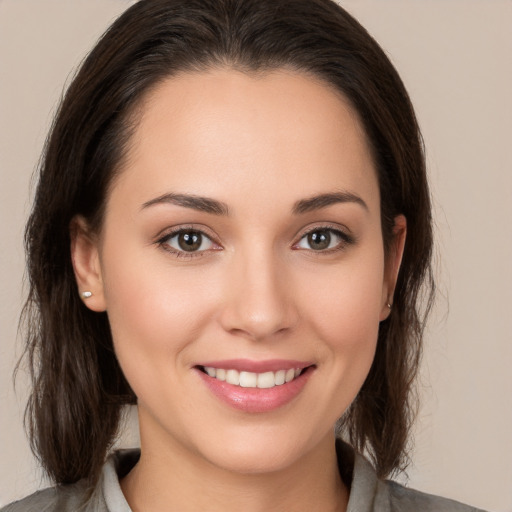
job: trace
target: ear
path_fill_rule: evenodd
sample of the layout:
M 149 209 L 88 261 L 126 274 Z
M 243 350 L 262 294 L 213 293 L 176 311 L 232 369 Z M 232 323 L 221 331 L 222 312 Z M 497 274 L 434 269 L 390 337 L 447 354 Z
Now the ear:
M 381 314 L 380 315 L 380 321 L 387 319 L 391 311 L 391 307 L 393 303 L 393 297 L 404 250 L 407 230 L 407 222 L 404 215 L 399 215 L 394 218 L 393 235 L 386 257 L 385 272 L 383 286 Z
M 101 312 L 106 310 L 106 305 L 101 270 L 97 235 L 93 234 L 84 218 L 80 216 L 75 216 L 70 223 L 71 253 L 72 263 L 78 287 L 78 292 L 87 307 L 93 311 Z M 83 296 L 84 292 L 90 292 L 90 296 Z

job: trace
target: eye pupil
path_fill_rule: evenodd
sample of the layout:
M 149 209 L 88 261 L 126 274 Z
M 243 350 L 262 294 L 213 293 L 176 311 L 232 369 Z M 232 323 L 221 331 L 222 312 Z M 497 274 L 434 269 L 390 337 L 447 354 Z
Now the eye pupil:
M 178 244 L 180 248 L 184 251 L 190 252 L 195 251 L 201 247 L 202 241 L 202 237 L 201 233 L 190 231 L 191 232 L 186 232 L 178 234 Z
M 322 250 L 328 248 L 330 244 L 331 240 L 331 233 L 327 230 L 319 230 L 308 234 L 308 242 L 310 246 L 313 250 Z

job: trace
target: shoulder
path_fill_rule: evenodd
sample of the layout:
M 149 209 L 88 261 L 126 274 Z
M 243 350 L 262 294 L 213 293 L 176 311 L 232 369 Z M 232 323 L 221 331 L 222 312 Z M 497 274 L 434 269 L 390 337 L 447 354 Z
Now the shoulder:
M 410 489 L 391 481 L 388 481 L 383 483 L 387 492 L 385 497 L 389 502 L 389 508 L 390 512 L 409 512 L 421 510 L 427 512 L 484 512 L 479 509 L 469 506 L 453 500 L 421 492 L 416 490 Z
M 74 512 L 88 510 L 84 507 L 91 495 L 91 491 L 82 480 L 74 484 L 49 488 L 37 492 L 19 501 L 14 502 L 1 509 L 0 512 Z M 103 509 L 97 509 L 99 512 Z
M 39 491 L 19 501 L 10 504 L 2 508 L 0 512 L 130 512 L 129 507 L 120 488 L 119 479 L 126 475 L 137 462 L 140 456 L 140 449 L 118 450 L 110 455 L 104 465 L 99 479 L 95 486 L 89 485 L 84 479 L 73 484 L 58 486 Z
M 349 478 L 350 486 L 350 494 L 347 512 L 415 512 L 419 511 L 426 512 L 484 512 L 479 509 L 445 498 L 428 494 L 408 488 L 392 481 L 386 481 L 379 479 L 373 467 L 368 460 L 359 454 L 354 452 L 352 448 L 345 444 L 344 446 L 338 443 L 338 456 L 341 467 L 341 458 L 352 462 L 353 471 Z

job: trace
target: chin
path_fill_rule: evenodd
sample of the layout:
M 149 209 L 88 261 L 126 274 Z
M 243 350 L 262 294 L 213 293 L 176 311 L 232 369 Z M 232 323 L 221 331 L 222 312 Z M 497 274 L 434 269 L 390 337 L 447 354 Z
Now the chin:
M 271 432 L 265 432 L 266 429 L 262 428 L 251 436 L 231 436 L 228 442 L 221 442 L 209 444 L 203 452 L 203 456 L 212 464 L 232 473 L 255 475 L 282 471 L 292 467 L 300 461 L 307 457 L 314 447 L 321 443 L 321 439 L 300 439 L 281 428 L 281 433 Z
M 210 458 L 210 462 L 214 465 L 232 473 L 249 475 L 266 474 L 282 471 L 289 467 L 293 466 L 298 457 L 296 453 L 285 452 L 282 450 L 237 450 L 231 448 L 220 453 L 211 454 Z

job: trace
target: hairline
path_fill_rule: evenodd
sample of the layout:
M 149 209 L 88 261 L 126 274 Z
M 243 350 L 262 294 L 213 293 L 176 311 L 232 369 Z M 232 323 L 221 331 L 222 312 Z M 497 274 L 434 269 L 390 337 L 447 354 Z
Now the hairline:
M 132 154 L 133 139 L 142 122 L 147 106 L 156 90 L 168 81 L 177 80 L 186 76 L 203 75 L 219 71 L 231 71 L 241 73 L 252 78 L 263 78 L 276 73 L 282 73 L 297 77 L 307 78 L 317 84 L 325 87 L 338 97 L 355 121 L 355 125 L 363 139 L 371 160 L 371 166 L 377 179 L 379 198 L 379 207 L 382 212 L 382 198 L 378 166 L 373 145 L 359 112 L 351 99 L 331 81 L 320 74 L 291 62 L 275 63 L 269 63 L 257 67 L 248 65 L 233 59 L 208 57 L 204 63 L 187 64 L 156 79 L 141 91 L 127 107 L 121 116 L 122 146 L 119 159 L 114 165 L 111 171 L 102 204 L 94 216 L 94 220 L 90 224 L 91 228 L 97 235 L 101 234 L 108 203 L 117 182 L 130 162 Z M 387 257 L 388 247 L 381 219 L 381 231 L 383 238 L 385 254 Z

